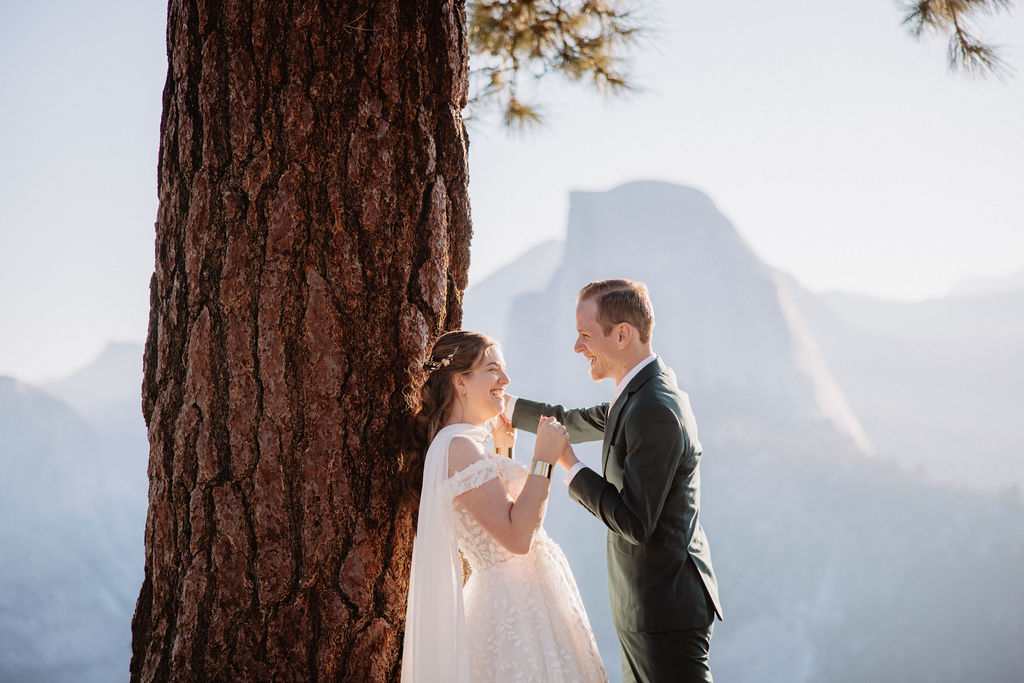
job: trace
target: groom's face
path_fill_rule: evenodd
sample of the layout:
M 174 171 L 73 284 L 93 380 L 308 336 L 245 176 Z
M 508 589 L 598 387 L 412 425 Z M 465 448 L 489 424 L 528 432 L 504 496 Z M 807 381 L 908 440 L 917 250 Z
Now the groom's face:
M 606 336 L 597 317 L 598 310 L 596 301 L 592 298 L 580 302 L 577 306 L 576 315 L 578 336 L 574 348 L 575 352 L 582 354 L 589 361 L 589 368 L 592 379 L 596 381 L 612 376 L 613 361 L 619 350 L 616 341 L 616 335 L 614 327 Z

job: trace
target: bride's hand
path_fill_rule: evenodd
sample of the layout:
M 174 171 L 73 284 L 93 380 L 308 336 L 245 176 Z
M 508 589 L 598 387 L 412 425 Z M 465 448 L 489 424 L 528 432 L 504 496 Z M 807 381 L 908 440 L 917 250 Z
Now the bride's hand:
M 493 420 L 492 438 L 496 449 L 505 449 L 514 447 L 516 437 L 516 431 L 510 422 L 502 414 L 498 414 Z
M 539 421 L 535 446 L 534 458 L 553 465 L 557 463 L 569 442 L 566 428 L 553 417 L 542 417 Z

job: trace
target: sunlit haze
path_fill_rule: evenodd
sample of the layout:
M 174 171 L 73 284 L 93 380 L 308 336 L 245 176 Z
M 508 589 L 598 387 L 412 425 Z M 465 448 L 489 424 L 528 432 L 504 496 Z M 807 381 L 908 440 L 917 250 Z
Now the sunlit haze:
M 1018 74 L 1006 81 L 970 79 L 947 72 L 941 36 L 918 44 L 901 28 L 898 3 L 883 0 L 865 3 L 640 3 L 654 31 L 636 50 L 634 77 L 641 89 L 627 98 L 605 101 L 579 85 L 552 84 L 537 94 L 548 117 L 544 129 L 518 136 L 481 121 L 470 125 L 470 188 L 474 225 L 471 286 L 538 243 L 564 237 L 569 190 L 605 190 L 633 179 L 656 179 L 692 186 L 708 193 L 760 256 L 814 290 L 840 289 L 889 298 L 916 299 L 942 296 L 961 279 L 1001 277 L 1024 268 L 1024 11 L 990 19 L 981 34 L 1004 47 Z M 88 362 L 111 340 L 141 341 L 146 333 L 156 205 L 156 166 L 162 89 L 166 72 L 164 36 L 165 4 L 158 2 L 21 2 L 0 4 L 0 374 L 31 380 L 58 377 Z

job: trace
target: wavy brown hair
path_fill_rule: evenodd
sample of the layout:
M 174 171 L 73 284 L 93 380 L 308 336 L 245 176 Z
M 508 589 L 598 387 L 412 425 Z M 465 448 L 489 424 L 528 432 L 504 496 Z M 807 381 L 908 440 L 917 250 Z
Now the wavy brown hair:
M 404 485 L 406 499 L 418 503 L 422 481 L 425 455 L 430 443 L 449 417 L 454 398 L 453 376 L 471 371 L 477 365 L 487 349 L 498 344 L 492 338 L 479 333 L 461 330 L 445 333 L 435 341 L 424 367 L 428 373 L 423 384 L 411 393 L 410 402 L 413 414 L 412 428 L 405 451 L 406 455 L 405 480 Z

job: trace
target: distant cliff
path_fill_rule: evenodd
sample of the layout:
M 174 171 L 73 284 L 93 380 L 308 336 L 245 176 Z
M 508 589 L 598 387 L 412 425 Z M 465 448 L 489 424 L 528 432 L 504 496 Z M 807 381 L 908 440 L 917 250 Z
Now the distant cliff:
M 506 269 L 525 276 L 478 282 L 467 292 L 464 326 L 473 330 L 478 319 L 501 333 L 511 378 L 510 393 L 574 405 L 607 401 L 613 391 L 610 381 L 592 383 L 583 360 L 573 353 L 575 292 L 590 280 L 619 276 L 648 283 L 655 307 L 654 349 L 675 369 L 681 387 L 690 394 L 704 447 L 702 524 L 707 529 L 727 619 L 716 627 L 711 653 L 716 679 L 757 683 L 899 681 L 1012 681 L 1024 667 L 1018 636 L 1024 629 L 1024 583 L 1018 570 L 1024 560 L 1024 509 L 1019 501 L 937 486 L 877 454 L 890 452 L 864 425 L 831 367 L 832 360 L 801 291 L 758 259 L 708 197 L 696 190 L 663 183 L 639 181 L 605 192 L 573 192 L 566 244 L 548 244 L 545 254 L 561 254 L 560 262 L 531 268 L 528 254 Z M 608 614 L 603 527 L 566 499 L 564 485 L 556 484 L 546 525 L 570 557 L 607 665 L 617 676 L 618 650 Z M 476 297 L 499 286 L 508 304 L 504 322 L 493 297 Z M 591 466 L 600 466 L 596 446 L 578 449 Z M 900 364 L 886 364 L 891 382 L 900 383 Z M 530 437 L 521 435 L 520 458 L 529 459 Z
M 841 293 L 813 294 L 788 277 L 785 285 L 819 344 L 831 369 L 869 435 L 878 446 L 878 456 L 934 481 L 1017 497 L 1024 491 L 1024 360 L 1024 285 L 1014 290 L 1015 279 L 993 284 L 991 291 L 920 302 L 899 302 Z
M 146 507 L 126 498 L 117 454 L 103 449 L 95 431 L 72 407 L 36 388 L 2 376 L 0 380 L 0 586 L 0 681 L 96 682 L 126 679 L 130 645 L 130 620 L 142 572 L 142 528 Z
M 493 296 L 478 297 L 475 292 L 501 286 L 508 300 L 517 289 L 522 292 L 509 307 L 502 340 L 517 386 L 570 398 L 597 399 L 603 392 L 589 383 L 581 360 L 573 352 L 575 295 L 581 286 L 594 279 L 621 277 L 644 280 L 649 285 L 656 310 L 655 350 L 674 368 L 682 385 L 719 434 L 742 439 L 755 420 L 762 428 L 756 439 L 780 439 L 791 448 L 796 445 L 787 433 L 794 429 L 813 430 L 832 440 L 833 449 L 867 454 L 870 443 L 828 371 L 814 341 L 771 268 L 760 261 L 707 196 L 693 189 L 656 182 L 634 182 L 606 193 L 572 192 L 567 241 L 563 250 L 551 245 L 545 252 L 563 255 L 555 268 L 538 263 L 540 273 L 549 273 L 546 283 L 530 278 L 494 277 L 470 289 L 466 296 L 465 323 L 497 317 Z M 532 254 L 528 254 L 507 269 L 528 274 Z M 729 427 L 736 419 L 742 423 L 736 431 Z

